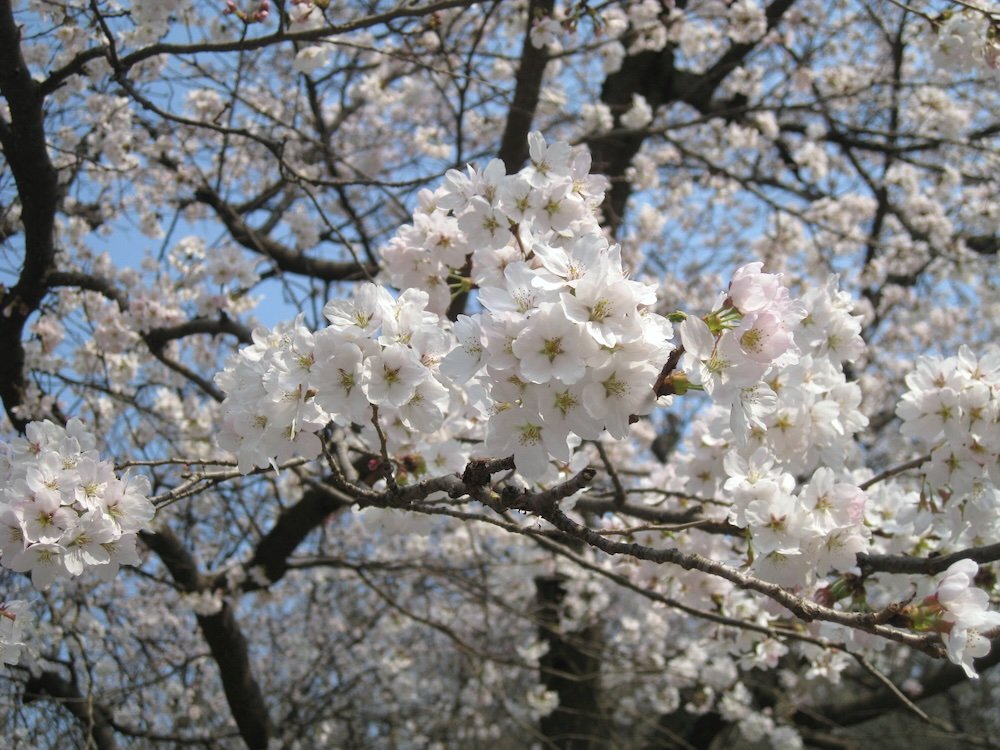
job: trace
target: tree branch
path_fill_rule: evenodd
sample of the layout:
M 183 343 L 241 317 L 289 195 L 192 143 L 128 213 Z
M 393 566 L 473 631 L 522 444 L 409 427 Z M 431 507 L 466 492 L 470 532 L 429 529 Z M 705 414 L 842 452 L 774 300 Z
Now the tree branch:
M 963 559 L 970 559 L 980 564 L 995 562 L 1000 559 L 1000 543 L 961 550 L 950 554 L 924 558 L 893 555 L 861 554 L 857 556 L 858 564 L 865 576 L 877 572 L 884 572 L 898 574 L 935 575 L 944 571 L 954 563 Z
M 533 22 L 553 14 L 554 0 L 530 0 L 528 8 L 528 20 L 523 40 L 521 57 L 515 80 L 514 92 L 497 156 L 505 163 L 508 173 L 517 172 L 528 159 L 527 135 L 530 131 L 539 100 L 541 85 L 549 58 L 547 46 L 536 48 L 530 39 Z
M 326 282 L 356 280 L 377 270 L 354 262 L 342 262 L 313 258 L 292 249 L 255 230 L 247 224 L 237 211 L 212 189 L 206 186 L 195 191 L 195 199 L 211 207 L 226 227 L 235 241 L 245 248 L 271 259 L 283 271 L 309 276 Z
M 9 127 L 0 128 L 0 144 L 15 181 L 22 208 L 21 219 L 24 230 L 24 260 L 17 283 L 12 289 L 4 291 L 0 304 L 0 350 L 5 354 L 0 360 L 0 396 L 11 422 L 22 432 L 28 421 L 14 413 L 25 397 L 24 352 L 21 339 L 26 320 L 39 306 L 47 290 L 46 277 L 54 266 L 55 252 L 54 238 L 55 214 L 62 198 L 57 172 L 49 157 L 44 126 L 44 96 L 38 84 L 33 80 L 20 48 L 20 30 L 15 21 L 10 0 L 0 0 L 0 93 L 6 99 L 10 113 Z
M 606 78 L 601 93 L 602 101 L 607 104 L 617 119 L 630 108 L 633 94 L 641 94 L 653 109 L 671 102 L 683 101 L 705 114 L 735 119 L 735 114 L 744 110 L 738 102 L 713 102 L 712 98 L 720 85 L 756 46 L 757 42 L 733 44 L 705 73 L 695 74 L 675 67 L 674 46 L 669 44 L 660 51 L 643 51 L 625 58 L 619 70 Z M 593 159 L 593 171 L 605 174 L 611 181 L 610 191 L 604 204 L 605 220 L 612 233 L 616 233 L 623 220 L 631 186 L 624 176 L 627 168 L 640 149 L 648 133 L 644 131 L 621 129 L 608 134 L 593 137 L 588 141 Z M 765 10 L 768 30 L 774 28 L 796 0 L 774 0 Z
M 349 508 L 349 502 L 339 499 L 333 494 L 314 487 L 307 490 L 299 501 L 283 511 L 270 531 L 258 542 L 253 557 L 247 565 L 248 569 L 260 568 L 270 584 L 280 580 L 289 568 L 289 557 L 309 533 L 320 526 L 330 515 Z M 254 590 L 263 586 L 251 577 L 244 582 L 244 590 Z
M 231 605 L 223 599 L 221 611 L 210 615 L 197 614 L 197 620 L 213 657 L 217 664 L 227 701 L 241 736 L 250 750 L 266 750 L 272 731 L 268 709 L 259 686 L 254 677 L 249 658 L 248 644 L 236 619 Z M 200 573 L 194 558 L 168 527 L 156 533 L 142 533 L 141 538 L 160 558 L 176 583 L 185 591 L 192 592 L 206 590 L 209 584 Z
M 886 687 L 872 694 L 868 694 L 843 703 L 833 703 L 799 708 L 792 717 L 798 726 L 821 729 L 850 726 L 868 721 L 885 713 L 901 710 L 905 707 L 894 692 Z M 969 679 L 961 667 L 953 664 L 946 664 L 941 666 L 922 683 L 922 690 L 916 700 L 922 701 L 940 694 Z M 1000 663 L 1000 639 L 993 639 L 989 655 L 975 661 L 976 670 L 981 673 Z

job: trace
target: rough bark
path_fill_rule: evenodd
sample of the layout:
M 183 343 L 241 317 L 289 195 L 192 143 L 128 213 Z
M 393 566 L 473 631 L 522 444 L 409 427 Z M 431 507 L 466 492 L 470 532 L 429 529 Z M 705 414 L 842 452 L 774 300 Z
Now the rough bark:
M 233 717 L 242 738 L 250 750 L 266 750 L 272 731 L 269 713 L 260 688 L 253 674 L 248 645 L 230 604 L 225 601 L 220 611 L 210 615 L 198 615 L 197 620 L 218 668 L 225 695 Z M 159 532 L 142 534 L 142 539 L 161 559 L 176 583 L 185 591 L 199 591 L 207 587 L 194 558 L 169 528 Z
M 547 746 L 564 750 L 597 750 L 606 746 L 608 736 L 606 718 L 599 707 L 601 648 L 600 624 L 590 625 L 577 632 L 565 633 L 560 625 L 560 605 L 566 594 L 561 578 L 553 577 L 536 577 L 536 613 L 540 638 L 548 645 L 548 651 L 538 660 L 542 684 L 559 695 L 559 707 L 540 720 L 539 727 Z
M 0 0 L 0 92 L 8 103 L 10 122 L 0 118 L 0 147 L 13 175 L 21 204 L 21 220 L 23 227 L 24 259 L 17 282 L 12 289 L 3 289 L 0 305 L 0 396 L 12 424 L 22 432 L 28 421 L 14 412 L 25 399 L 24 351 L 21 341 L 24 327 L 29 317 L 39 306 L 47 290 L 46 277 L 53 268 L 55 256 L 54 232 L 56 211 L 61 201 L 58 174 L 48 155 L 44 122 L 44 96 L 38 83 L 33 80 L 20 48 L 21 33 L 14 18 L 10 0 Z

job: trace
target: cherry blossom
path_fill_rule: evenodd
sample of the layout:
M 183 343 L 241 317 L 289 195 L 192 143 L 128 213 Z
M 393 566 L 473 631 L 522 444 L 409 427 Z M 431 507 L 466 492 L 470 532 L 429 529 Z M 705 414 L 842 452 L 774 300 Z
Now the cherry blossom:
M 5 717 L 4 738 L 15 747 L 150 745 L 341 747 L 619 746 L 753 744 L 781 748 L 854 742 L 855 705 L 896 706 L 930 688 L 941 659 L 995 680 L 984 659 L 996 634 L 996 543 L 1000 538 L 1000 353 L 997 349 L 997 6 L 985 3 L 731 2 L 382 3 L 292 2 L 28 2 L 0 6 L 0 240 L 6 261 L 0 282 L 0 389 L 6 420 L 0 454 L 0 567 L 7 568 L 0 618 L 2 677 L 19 708 Z M 988 712 L 962 728 L 964 744 L 986 744 L 997 728 Z
M 985 592 L 971 585 L 978 570 L 978 565 L 972 560 L 964 559 L 952 564 L 938 583 L 936 591 L 929 600 L 936 604 L 943 611 L 942 615 L 945 643 L 950 659 L 961 666 L 969 677 L 978 677 L 973 666 L 973 659 L 989 654 L 990 646 L 988 639 L 982 635 L 1000 626 L 1000 613 L 988 610 L 989 598 Z

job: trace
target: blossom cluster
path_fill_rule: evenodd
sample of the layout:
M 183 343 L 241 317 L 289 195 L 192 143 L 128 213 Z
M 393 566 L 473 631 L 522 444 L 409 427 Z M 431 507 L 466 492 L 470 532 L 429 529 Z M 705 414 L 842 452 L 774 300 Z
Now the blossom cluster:
M 350 299 L 331 300 L 323 310 L 330 326 L 314 334 L 300 320 L 254 333 L 253 344 L 234 356 L 215 380 L 225 392 L 221 446 L 237 453 L 241 472 L 298 456 L 316 457 L 321 449 L 315 432 L 331 421 L 341 426 L 372 424 L 375 406 L 390 449 L 403 447 L 413 436 L 432 436 L 451 417 L 450 434 L 483 439 L 487 455 L 512 456 L 524 478 L 538 482 L 553 471 L 552 461 L 568 465 L 575 446 L 606 433 L 624 440 L 631 422 L 654 408 L 653 383 L 670 350 L 672 324 L 649 308 L 657 301 L 653 287 L 627 277 L 619 248 L 607 242 L 596 217 L 604 182 L 588 177 L 589 159 L 562 143 L 547 145 L 536 132 L 529 137 L 531 165 L 508 177 L 501 161 L 493 160 L 484 171 L 450 172 L 437 193 L 425 195 L 410 224 L 386 248 L 386 279 L 402 292 L 396 297 L 379 284 L 359 285 Z M 443 315 L 450 301 L 449 279 L 458 279 L 466 291 L 476 288 L 480 313 L 459 316 L 453 326 Z
M 469 256 L 469 276 L 477 288 L 481 313 L 459 317 L 454 329 L 458 344 L 442 363 L 441 371 L 459 383 L 478 377 L 489 395 L 485 450 L 491 455 L 513 455 L 519 472 L 528 479 L 541 480 L 554 460 L 566 464 L 579 440 L 598 439 L 606 430 L 614 439 L 626 438 L 630 422 L 654 408 L 653 383 L 670 350 L 673 326 L 650 308 L 657 301 L 653 287 L 627 277 L 619 246 L 608 243 L 595 213 L 603 198 L 604 181 L 589 176 L 589 155 L 564 143 L 546 144 L 539 133 L 529 135 L 530 164 L 516 174 L 506 176 L 503 163 L 494 159 L 483 171 L 449 172 L 442 188 L 417 211 L 412 229 L 403 232 L 386 250 L 388 277 L 397 287 L 432 280 L 431 288 L 446 289 L 445 279 L 458 275 Z
M 971 559 L 962 559 L 952 564 L 938 583 L 935 592 L 910 611 L 915 627 L 940 629 L 950 660 L 961 666 L 967 675 L 972 678 L 978 677 L 973 667 L 973 659 L 989 654 L 990 646 L 989 637 L 995 635 L 1000 626 L 1000 612 L 989 611 L 989 597 L 986 592 L 972 585 L 978 572 L 978 564 Z
M 685 353 L 684 368 L 691 382 L 698 385 L 717 402 L 735 402 L 745 390 L 751 389 L 760 382 L 770 366 L 795 363 L 799 354 L 791 329 L 806 314 L 803 306 L 791 298 L 787 288 L 781 284 L 780 275 L 762 273 L 763 263 L 757 262 L 742 267 L 736 271 L 722 304 L 705 318 L 687 316 L 679 327 Z M 748 418 L 748 425 L 757 425 L 755 409 L 742 407 L 739 412 Z
M 1000 23 L 1000 5 L 990 2 L 972 2 L 955 11 L 949 11 L 936 20 L 932 28 L 931 49 L 932 60 L 938 67 L 963 73 L 985 69 L 1000 72 L 1000 40 L 996 30 Z
M 966 530 L 975 529 L 977 537 L 985 535 L 995 527 L 1000 500 L 997 488 L 1000 483 L 1000 347 L 988 346 L 979 357 L 968 346 L 962 346 L 957 355 L 951 357 L 925 356 L 917 360 L 916 367 L 904 378 L 908 389 L 897 406 L 896 413 L 903 421 L 901 432 L 930 449 L 929 459 L 921 467 L 927 487 L 935 497 L 927 499 L 939 530 L 957 537 Z
M 111 462 L 99 458 L 94 438 L 78 419 L 71 419 L 64 428 L 49 421 L 28 423 L 24 436 L 0 444 L 0 566 L 30 575 L 34 586 L 44 589 L 57 579 L 75 577 L 92 568 L 106 581 L 114 577 L 121 564 L 139 564 L 136 548 L 137 532 L 148 527 L 155 510 L 148 498 L 150 486 L 145 476 L 117 476 Z M 32 618 L 26 601 L 16 600 L 0 604 L 0 662 L 17 664 L 24 644 L 23 635 Z
M 596 219 L 604 185 L 588 178 L 586 160 L 563 144 L 547 145 L 534 133 L 530 142 L 531 165 L 511 176 L 496 159 L 483 171 L 451 172 L 437 192 L 424 192 L 413 221 L 390 242 L 384 278 L 404 291 L 397 296 L 378 284 L 359 285 L 351 298 L 330 301 L 323 310 L 330 326 L 312 334 L 301 320 L 254 333 L 254 344 L 235 356 L 216 380 L 227 394 L 221 446 L 237 451 L 243 472 L 297 455 L 316 456 L 321 448 L 315 432 L 331 422 L 344 427 L 374 425 L 390 451 L 444 443 L 459 433 L 483 443 L 476 451 L 493 456 L 512 456 L 523 478 L 545 483 L 556 466 L 568 464 L 581 440 L 628 437 L 631 421 L 655 407 L 654 380 L 674 350 L 672 323 L 651 311 L 657 299 L 652 288 L 627 277 L 619 248 L 608 242 Z M 859 318 L 834 278 L 794 299 L 779 277 L 755 262 L 739 268 L 713 311 L 701 318 L 681 314 L 682 368 L 668 377 L 674 393 L 703 390 L 713 402 L 706 425 L 692 430 L 697 448 L 681 461 L 688 490 L 723 498 L 730 523 L 748 530 L 752 567 L 759 576 L 801 590 L 830 573 L 848 571 L 871 542 L 864 520 L 868 498 L 845 468 L 851 463 L 854 435 L 865 426 L 859 386 L 847 380 L 843 365 L 865 356 Z M 950 388 L 967 399 L 946 431 L 938 401 L 958 398 L 938 393 L 927 408 L 912 394 L 901 405 L 905 433 L 937 440 L 943 432 L 970 452 L 990 450 L 979 427 L 996 424 L 991 375 L 998 371 L 990 354 L 981 362 L 963 351 L 967 364 L 945 366 L 949 376 L 962 369 L 971 383 Z M 976 628 L 991 618 L 957 614 L 943 627 L 953 660 L 981 653 Z M 444 316 L 454 292 L 474 291 L 479 310 L 450 323 Z M 943 389 L 949 378 L 929 378 Z
M 849 297 L 837 290 L 836 276 L 793 301 L 777 275 L 763 273 L 760 263 L 739 268 L 719 307 L 703 319 L 688 317 L 680 326 L 685 348 L 684 370 L 687 380 L 674 383 L 682 390 L 696 383 L 712 397 L 713 407 L 692 432 L 691 449 L 682 460 L 681 474 L 685 476 L 688 491 L 713 496 L 721 492 L 729 504 L 728 521 L 750 531 L 754 569 L 764 577 L 791 587 L 802 587 L 833 570 L 844 571 L 854 566 L 856 553 L 868 547 L 869 534 L 863 522 L 866 495 L 846 476 L 837 476 L 848 457 L 853 435 L 868 423 L 859 410 L 861 390 L 844 377 L 842 362 L 859 358 L 864 350 L 858 317 L 851 315 Z M 796 477 L 810 477 L 796 492 Z
M 396 298 L 380 285 L 362 284 L 350 299 L 329 301 L 324 311 L 331 326 L 315 334 L 298 321 L 254 333 L 254 344 L 235 356 L 215 380 L 227 394 L 220 445 L 237 453 L 241 472 L 321 451 L 315 432 L 331 421 L 342 426 L 373 424 L 371 407 L 377 407 L 391 449 L 410 444 L 417 453 L 448 418 L 452 430 L 481 441 L 484 455 L 511 456 L 524 479 L 545 481 L 570 462 L 580 441 L 627 437 L 632 423 L 655 407 L 654 381 L 675 347 L 671 322 L 651 309 L 657 300 L 654 288 L 627 276 L 619 247 L 608 242 L 597 219 L 605 182 L 590 176 L 588 155 L 563 143 L 547 144 L 538 133 L 529 136 L 530 165 L 510 176 L 496 159 L 483 170 L 450 171 L 440 189 L 423 192 L 413 220 L 386 247 L 384 279 L 404 292 Z M 842 442 L 864 425 L 857 388 L 845 382 L 839 363 L 862 352 L 859 324 L 833 282 L 794 301 L 778 275 L 764 273 L 760 262 L 739 268 L 715 310 L 703 318 L 687 316 L 679 329 L 684 345 L 683 371 L 671 377 L 675 394 L 701 388 L 728 414 L 734 441 L 748 456 L 758 445 L 814 468 L 820 463 L 844 465 Z M 473 291 L 480 311 L 451 323 L 444 317 L 454 294 Z
M 343 426 L 371 424 L 376 406 L 391 439 L 398 430 L 432 433 L 442 427 L 452 395 L 439 378 L 438 363 L 451 346 L 450 334 L 437 315 L 427 312 L 428 294 L 412 288 L 393 298 L 383 286 L 368 283 L 357 286 L 351 298 L 330 301 L 323 310 L 331 325 L 313 334 L 298 317 L 294 322 L 253 331 L 253 344 L 232 356 L 215 380 L 227 395 L 222 407 L 223 427 L 219 440 L 221 447 L 237 453 L 240 472 L 275 464 L 295 456 L 316 457 L 322 448 L 315 432 L 331 422 Z
M 398 289 L 421 288 L 430 293 L 429 310 L 444 315 L 452 299 L 452 280 L 468 286 L 504 286 L 503 271 L 509 263 L 531 260 L 536 245 L 551 245 L 563 249 L 587 239 L 607 245 L 596 215 L 604 196 L 605 178 L 589 174 L 590 156 L 586 150 L 575 150 L 565 143 L 546 144 L 540 133 L 529 134 L 530 164 L 516 174 L 507 175 L 503 161 L 493 158 L 482 171 L 469 166 L 466 173 L 450 169 L 439 189 L 421 191 L 412 224 L 403 227 L 381 251 L 387 282 Z M 534 269 L 539 262 L 529 262 Z
M 154 514 L 154 509 L 148 498 L 150 487 L 148 479 L 142 475 L 118 477 L 111 463 L 98 457 L 94 438 L 78 419 L 71 419 L 64 428 L 49 421 L 29 423 L 26 434 L 0 446 L 0 565 L 18 572 L 30 573 L 34 586 L 45 589 L 56 579 L 77 576 L 92 567 L 105 579 L 113 578 L 121 564 L 137 564 L 139 560 L 135 548 L 137 532 L 147 527 Z
M 789 587 L 800 588 L 813 582 L 815 574 L 822 576 L 832 571 L 847 571 L 856 564 L 856 554 L 867 549 L 870 533 L 864 525 L 865 494 L 851 482 L 838 481 L 834 471 L 826 467 L 819 467 L 798 493 L 794 494 L 795 480 L 792 475 L 780 469 L 766 448 L 760 447 L 747 460 L 734 450 L 726 456 L 725 467 L 729 477 L 724 486 L 732 501 L 730 519 L 736 526 L 750 528 L 755 569 L 763 577 Z

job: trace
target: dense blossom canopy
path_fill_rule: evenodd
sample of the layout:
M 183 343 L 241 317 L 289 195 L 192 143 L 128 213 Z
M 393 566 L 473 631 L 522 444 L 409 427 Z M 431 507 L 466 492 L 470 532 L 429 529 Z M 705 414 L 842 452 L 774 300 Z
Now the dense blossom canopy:
M 956 741 L 984 744 L 996 723 L 935 717 L 917 703 L 973 679 L 988 698 L 1000 652 L 995 564 L 1000 558 L 1000 202 L 1000 6 L 988 3 L 780 0 L 250 1 L 0 0 L 0 391 L 5 413 L 0 451 L 0 651 L 4 688 L 3 735 L 13 747 L 504 748 L 842 747 L 853 725 L 899 709 Z

